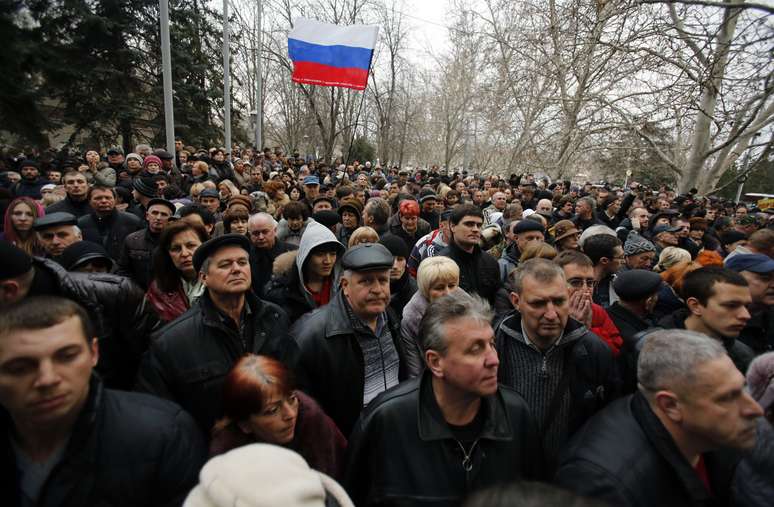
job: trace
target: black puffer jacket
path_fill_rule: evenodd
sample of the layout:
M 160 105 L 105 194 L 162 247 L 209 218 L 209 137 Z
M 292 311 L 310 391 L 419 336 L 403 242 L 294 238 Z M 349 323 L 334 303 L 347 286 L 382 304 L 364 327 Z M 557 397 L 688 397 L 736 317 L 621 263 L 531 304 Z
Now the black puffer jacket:
M 458 506 L 470 493 L 490 486 L 526 479 L 540 479 L 542 459 L 535 426 L 525 402 L 516 392 L 501 386 L 494 395 L 482 398 L 483 423 L 474 443 L 468 447 L 470 468 L 466 471 L 461 445 L 444 419 L 433 393 L 430 374 L 426 372 L 423 376 L 403 383 L 382 394 L 370 403 L 359 420 L 349 441 L 347 470 L 344 484 L 356 506 L 424 506 L 443 507 Z
M 750 364 L 754 358 L 755 354 L 750 347 L 746 345 L 741 341 L 732 337 L 724 337 L 722 343 L 728 354 L 741 373 L 745 374 Z M 659 320 L 658 325 L 663 328 L 668 329 L 686 329 L 685 321 L 689 314 L 689 309 L 681 309 Z
M 334 421 L 345 436 L 349 434 L 363 407 L 363 399 L 365 380 L 365 370 L 363 354 L 357 337 L 347 313 L 343 295 L 341 291 L 328 304 L 305 315 L 293 325 L 290 332 L 297 342 L 300 349 L 300 368 L 307 376 L 307 393 L 311 395 Z M 395 346 L 400 358 L 399 380 L 405 380 L 407 376 L 400 340 L 400 326 L 398 320 L 388 308 L 388 324 Z
M 500 268 L 496 259 L 484 251 L 477 245 L 472 253 L 465 252 L 452 240 L 449 245 L 437 254 L 448 257 L 456 262 L 460 270 L 459 286 L 468 293 L 478 295 L 494 306 L 497 292 L 501 285 Z
M 97 368 L 108 387 L 123 389 L 129 389 L 133 382 L 140 357 L 145 348 L 145 337 L 136 332 L 136 316 L 143 298 L 143 291 L 128 278 L 111 274 L 91 273 L 68 273 L 61 265 L 48 259 L 34 258 L 33 264 L 37 272 L 29 295 L 59 295 L 77 302 L 85 308 L 97 330 L 100 357 Z
M 297 363 L 298 349 L 295 343 L 288 335 L 288 322 L 286 313 L 276 305 L 259 299 L 249 292 L 246 301 L 249 311 L 245 319 L 245 334 L 252 337 L 252 343 L 246 347 L 236 330 L 224 323 L 206 291 L 188 311 L 159 331 L 158 338 L 154 339 L 140 366 L 138 389 L 175 401 L 191 414 L 205 433 L 209 434 L 216 419 L 222 416 L 221 394 L 224 378 L 238 359 L 246 353 L 251 353 L 272 356 L 282 361 L 293 370 Z
M 146 291 L 150 284 L 152 276 L 152 258 L 153 252 L 159 241 L 159 235 L 151 234 L 149 229 L 147 228 L 129 234 L 125 239 L 118 260 L 118 265 L 117 274 L 130 277 Z
M 576 434 L 564 451 L 555 481 L 557 485 L 580 495 L 598 499 L 616 507 L 691 506 L 704 507 L 730 505 L 730 494 L 733 472 L 740 457 L 732 451 L 707 452 L 703 455 L 714 497 L 711 497 L 695 470 L 685 459 L 664 427 L 641 394 L 637 393 L 617 401 L 595 417 Z
M 760 418 L 758 424 L 758 435 L 755 447 L 749 454 L 742 459 L 736 471 L 735 480 L 735 507 L 770 507 L 774 501 L 774 428 L 768 420 Z
M 87 401 L 75 424 L 62 460 L 53 470 L 41 490 L 38 507 L 126 506 L 180 506 L 191 488 L 197 484 L 198 473 L 207 456 L 205 443 L 194 422 L 178 405 L 143 394 L 104 389 L 97 378 L 93 376 Z M 15 454 L 10 445 L 9 436 L 12 432 L 10 417 L 0 409 L 0 495 L 4 505 L 15 506 L 21 503 Z
M 82 232 L 84 240 L 91 241 L 95 243 L 100 244 L 105 248 L 111 258 L 115 260 L 119 259 L 124 241 L 127 236 L 142 228 L 142 222 L 134 214 L 114 210 L 111 214 L 103 217 L 98 215 L 94 212 L 82 217 L 78 221 L 78 225 Z

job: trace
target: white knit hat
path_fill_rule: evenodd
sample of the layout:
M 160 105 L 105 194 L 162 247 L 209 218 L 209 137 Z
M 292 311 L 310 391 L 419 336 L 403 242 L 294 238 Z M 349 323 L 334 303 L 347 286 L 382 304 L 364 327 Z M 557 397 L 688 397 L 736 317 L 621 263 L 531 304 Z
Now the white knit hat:
M 302 456 L 289 449 L 268 444 L 249 444 L 213 458 L 204 465 L 199 476 L 200 482 L 188 495 L 183 507 L 325 507 L 326 494 L 334 498 L 341 507 L 355 507 L 343 488 L 331 478 L 310 468 Z

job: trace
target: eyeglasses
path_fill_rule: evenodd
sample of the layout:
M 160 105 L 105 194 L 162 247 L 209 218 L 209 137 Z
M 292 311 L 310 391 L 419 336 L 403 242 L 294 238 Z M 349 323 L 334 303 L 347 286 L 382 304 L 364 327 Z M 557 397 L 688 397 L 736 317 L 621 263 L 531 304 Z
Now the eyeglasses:
M 597 285 L 597 281 L 594 279 L 572 278 L 567 281 L 568 285 L 575 289 L 581 289 L 585 287 L 593 288 Z

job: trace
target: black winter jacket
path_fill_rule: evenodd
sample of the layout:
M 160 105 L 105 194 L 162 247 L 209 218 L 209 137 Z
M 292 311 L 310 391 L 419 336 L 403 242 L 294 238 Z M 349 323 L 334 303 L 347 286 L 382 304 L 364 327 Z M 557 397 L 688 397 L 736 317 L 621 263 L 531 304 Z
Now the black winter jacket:
M 269 250 L 259 250 L 252 246 L 249 256 L 250 260 L 252 284 L 252 289 L 258 297 L 263 297 L 265 289 L 272 276 L 273 266 L 274 261 L 280 254 L 299 249 L 296 245 L 289 244 L 284 242 L 276 241 L 273 247 Z
M 38 505 L 43 507 L 124 506 L 180 506 L 191 489 L 197 484 L 199 471 L 208 456 L 205 443 L 194 422 L 178 405 L 143 394 L 104 389 L 100 380 L 92 376 L 88 398 L 74 426 L 62 460 L 53 470 L 41 489 Z M 0 409 L 0 495 L 4 505 L 15 506 L 20 504 L 19 480 L 15 455 L 8 436 L 13 432 L 9 415 Z
M 131 278 L 146 291 L 149 287 L 152 277 L 152 257 L 154 250 L 158 244 L 159 239 L 159 235 L 151 234 L 149 229 L 145 228 L 129 234 L 125 239 L 118 260 L 118 265 L 117 274 Z
M 755 354 L 750 347 L 746 345 L 741 341 L 732 337 L 724 337 L 722 343 L 728 354 L 741 373 L 745 374 L 750 364 L 754 358 Z M 658 325 L 663 328 L 668 329 L 686 329 L 685 325 L 685 321 L 689 314 L 689 309 L 681 309 L 659 320 Z
M 130 234 L 142 228 L 142 221 L 132 214 L 115 210 L 111 214 L 102 217 L 93 212 L 78 219 L 78 225 L 82 232 L 84 240 L 90 241 L 102 245 L 112 259 L 118 260 L 120 257 L 125 238 Z
M 470 493 L 493 485 L 540 477 L 542 459 L 535 426 L 525 401 L 514 391 L 502 386 L 494 395 L 482 398 L 483 421 L 481 430 L 473 443 L 467 442 L 465 453 L 444 419 L 433 393 L 430 374 L 426 371 L 423 376 L 403 383 L 381 394 L 369 404 L 361 416 L 349 441 L 348 464 L 344 484 L 356 506 L 430 506 L 437 507 L 458 506 Z M 465 454 L 469 455 L 467 470 Z
M 294 369 L 297 363 L 298 350 L 295 342 L 288 337 L 288 321 L 285 312 L 276 305 L 259 299 L 248 291 L 246 305 L 250 307 L 244 323 L 246 339 L 251 336 L 252 343 L 245 344 L 237 331 L 233 328 L 224 324 L 218 311 L 206 291 L 186 313 L 160 330 L 142 361 L 138 381 L 138 389 L 177 402 L 191 414 L 205 433 L 209 434 L 215 421 L 222 416 L 221 392 L 225 376 L 240 357 L 247 353 L 272 356 L 285 363 L 290 369 Z
M 500 268 L 496 259 L 476 245 L 472 253 L 465 252 L 452 240 L 447 247 L 437 254 L 448 257 L 456 262 L 460 270 L 459 286 L 470 294 L 477 294 L 494 306 L 497 290 L 501 287 Z
M 638 340 L 636 335 L 652 327 L 650 323 L 624 307 L 617 301 L 610 306 L 607 310 L 608 314 L 618 329 L 623 340 L 623 344 L 618 360 L 619 371 L 622 383 L 621 394 L 631 394 L 637 389 L 637 373 L 636 369 L 638 354 L 636 348 Z
M 597 499 L 616 507 L 651 507 L 656 506 L 673 507 L 704 507 L 730 505 L 730 492 L 733 472 L 739 460 L 738 454 L 731 451 L 708 452 L 703 455 L 714 497 L 710 495 L 693 467 L 687 462 L 662 424 L 650 408 L 647 401 L 639 392 L 617 401 L 595 417 L 575 435 L 563 454 L 555 481 L 557 485 L 581 495 Z
M 401 320 L 404 308 L 406 306 L 418 289 L 416 280 L 410 275 L 407 269 L 399 280 L 390 282 L 391 298 L 390 303 L 390 307 Z
M 128 278 L 111 274 L 93 273 L 70 273 L 57 263 L 48 259 L 34 258 L 33 263 L 36 273 L 29 295 L 58 295 L 72 300 L 84 307 L 96 329 L 99 347 L 99 361 L 96 368 L 109 388 L 129 389 L 133 383 L 140 357 L 145 347 L 145 337 L 136 333 L 136 314 L 139 310 L 143 297 L 143 291 Z
M 56 212 L 64 212 L 69 213 L 79 218 L 88 214 L 93 211 L 87 198 L 82 201 L 74 201 L 67 195 L 63 200 L 53 203 L 46 208 L 46 214 L 50 214 Z
M 334 421 L 345 436 L 349 435 L 363 407 L 364 379 L 365 371 L 363 354 L 346 309 L 343 295 L 341 291 L 328 304 L 305 315 L 292 326 L 290 333 L 295 339 L 300 349 L 300 368 L 306 376 L 307 382 L 306 392 L 314 398 Z M 400 358 L 399 380 L 407 379 L 404 357 L 401 346 L 399 321 L 388 308 L 388 324 L 395 346 Z

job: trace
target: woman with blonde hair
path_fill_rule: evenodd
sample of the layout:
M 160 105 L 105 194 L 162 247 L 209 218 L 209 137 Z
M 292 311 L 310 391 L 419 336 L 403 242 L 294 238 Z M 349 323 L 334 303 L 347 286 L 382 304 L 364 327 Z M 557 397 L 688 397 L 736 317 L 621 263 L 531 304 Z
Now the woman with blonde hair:
M 372 228 L 368 226 L 361 226 L 354 230 L 349 239 L 348 246 L 350 248 L 357 245 L 365 243 L 377 243 L 379 239 L 378 233 Z
M 691 255 L 687 250 L 677 247 L 669 246 L 662 250 L 659 256 L 659 260 L 653 270 L 660 273 L 664 272 L 679 263 L 691 260 Z
M 418 289 L 403 309 L 401 324 L 401 338 L 405 352 L 406 365 L 409 379 L 419 376 L 424 369 L 424 355 L 419 344 L 418 332 L 421 320 L 429 304 L 436 299 L 444 296 L 457 289 L 459 285 L 459 267 L 452 259 L 443 256 L 427 257 L 420 263 L 417 273 L 417 283 Z

